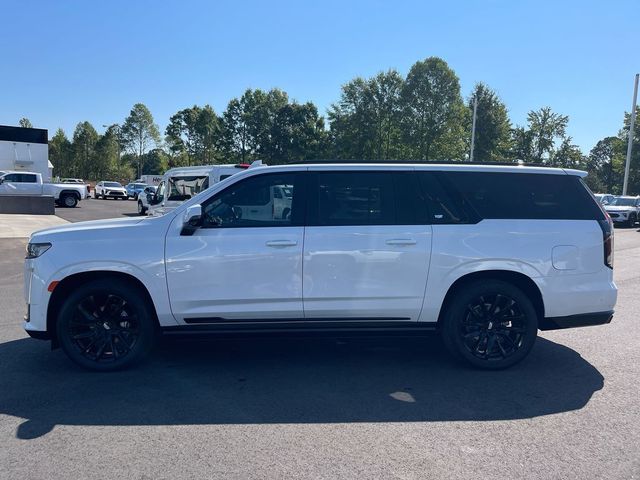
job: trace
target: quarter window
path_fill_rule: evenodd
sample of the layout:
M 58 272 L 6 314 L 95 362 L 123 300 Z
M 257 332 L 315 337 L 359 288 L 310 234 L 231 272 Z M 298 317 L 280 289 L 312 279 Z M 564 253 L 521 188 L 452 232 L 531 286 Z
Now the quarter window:
M 579 177 L 568 175 L 515 173 L 469 172 L 443 172 L 444 176 L 481 217 L 488 219 L 570 219 L 583 220 L 598 219 L 602 217 L 602 213 Z

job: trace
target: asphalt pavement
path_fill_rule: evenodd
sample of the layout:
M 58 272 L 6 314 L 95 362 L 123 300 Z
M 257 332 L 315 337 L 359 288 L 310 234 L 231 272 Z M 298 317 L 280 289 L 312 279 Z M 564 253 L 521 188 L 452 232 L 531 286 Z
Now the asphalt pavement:
M 86 372 L 73 365 L 60 350 L 51 351 L 48 343 L 27 338 L 20 324 L 25 309 L 22 293 L 23 239 L 0 239 L 0 464 L 0 479 L 91 479 L 95 478 L 134 479 L 217 478 L 400 479 L 449 478 L 640 479 L 640 331 L 636 314 L 640 307 L 640 233 L 634 229 L 616 229 L 615 279 L 620 289 L 616 314 L 611 325 L 542 333 L 528 359 L 505 372 L 476 371 L 451 360 L 437 338 L 301 339 L 170 339 L 163 341 L 149 360 L 134 370 L 105 374 Z M 117 216 L 135 212 L 135 202 L 88 200 L 79 209 L 57 210 L 68 220 L 102 215 Z

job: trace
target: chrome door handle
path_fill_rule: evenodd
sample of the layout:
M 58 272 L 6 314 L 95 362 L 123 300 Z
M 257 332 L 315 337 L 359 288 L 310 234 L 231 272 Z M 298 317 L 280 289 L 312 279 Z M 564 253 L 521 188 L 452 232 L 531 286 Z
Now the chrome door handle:
M 280 247 L 284 247 L 295 246 L 297 245 L 297 241 L 293 240 L 271 240 L 273 241 L 268 241 L 266 242 L 266 246 L 277 248 Z
M 386 244 L 389 245 L 401 246 L 408 245 L 414 245 L 417 243 L 416 240 L 410 239 L 391 239 L 386 241 Z

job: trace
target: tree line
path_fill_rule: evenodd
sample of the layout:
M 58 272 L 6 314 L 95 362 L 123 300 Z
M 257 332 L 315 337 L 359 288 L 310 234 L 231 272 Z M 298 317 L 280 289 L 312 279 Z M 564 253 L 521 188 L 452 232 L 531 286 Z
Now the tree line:
M 604 138 L 587 154 L 583 153 L 567 133 L 569 118 L 545 106 L 528 112 L 526 125 L 512 125 L 506 106 L 495 91 L 483 83 L 476 84 L 465 101 L 462 95 L 459 78 L 443 59 L 430 57 L 413 65 L 405 77 L 394 69 L 381 72 L 370 78 L 357 77 L 342 86 L 339 99 L 329 108 L 325 119 L 312 102 L 301 103 L 290 99 L 286 92 L 276 88 L 270 90 L 248 89 L 241 96 L 230 100 L 224 112 L 219 114 L 209 105 L 187 107 L 172 115 L 162 136 L 149 109 L 143 104 L 136 104 L 122 124 L 109 125 L 101 135 L 88 120 L 78 123 L 71 139 L 59 128 L 50 141 L 50 158 L 59 177 L 129 180 L 141 174 L 160 174 L 170 167 L 219 163 L 246 163 L 258 159 L 270 164 L 320 159 L 377 160 L 469 161 L 472 110 L 477 101 L 477 114 L 474 162 L 521 162 L 589 170 L 587 181 L 593 190 L 620 194 L 630 116 L 625 116 L 623 125 L 617 135 Z M 634 153 L 629 184 L 631 193 L 640 193 L 640 121 L 636 121 Z

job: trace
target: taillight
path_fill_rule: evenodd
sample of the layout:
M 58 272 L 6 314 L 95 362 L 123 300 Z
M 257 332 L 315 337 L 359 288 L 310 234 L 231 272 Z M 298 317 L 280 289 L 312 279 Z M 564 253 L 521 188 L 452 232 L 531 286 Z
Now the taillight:
M 609 215 L 605 213 L 606 217 L 605 220 L 600 220 L 599 224 L 602 230 L 603 234 L 604 261 L 605 265 L 612 269 L 613 269 L 613 264 L 614 232 L 613 223 Z

